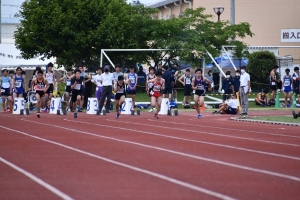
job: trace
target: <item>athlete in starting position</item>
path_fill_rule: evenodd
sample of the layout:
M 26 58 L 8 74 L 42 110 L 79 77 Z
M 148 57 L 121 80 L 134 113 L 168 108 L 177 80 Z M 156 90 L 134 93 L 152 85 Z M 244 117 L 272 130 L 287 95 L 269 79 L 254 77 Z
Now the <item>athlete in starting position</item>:
M 36 92 L 36 96 L 37 104 L 36 102 L 37 112 L 37 117 L 40 118 L 40 108 L 44 106 L 45 101 L 42 99 L 45 95 L 46 91 L 49 89 L 49 85 L 47 80 L 43 77 L 43 71 L 41 70 L 39 70 L 37 76 L 37 77 L 33 82 L 34 89 Z
M 117 113 L 116 117 L 118 120 L 120 113 L 121 115 L 121 109 L 123 104 L 125 100 L 125 94 L 126 96 L 125 90 L 125 86 L 124 77 L 122 76 L 118 76 L 117 81 L 114 87 L 115 96 L 114 101 Z
M 162 77 L 162 73 L 161 71 L 157 71 L 155 75 L 157 76 L 153 79 L 148 81 L 148 83 L 152 83 L 152 86 L 153 87 L 149 88 L 149 93 L 151 96 L 151 106 L 154 108 L 156 108 L 156 111 L 154 117 L 158 119 L 159 119 L 158 114 L 161 108 L 162 96 L 161 92 L 164 88 L 165 80 L 160 77 Z
M 207 83 L 208 85 L 208 91 L 211 91 L 211 84 L 209 80 L 205 77 L 202 76 L 202 70 L 199 68 L 195 71 L 196 75 L 192 80 L 192 88 L 195 90 L 194 99 L 196 110 L 198 114 L 197 118 L 199 119 L 203 117 L 202 116 L 200 113 L 200 107 L 204 105 L 204 99 L 206 90 L 205 87 Z

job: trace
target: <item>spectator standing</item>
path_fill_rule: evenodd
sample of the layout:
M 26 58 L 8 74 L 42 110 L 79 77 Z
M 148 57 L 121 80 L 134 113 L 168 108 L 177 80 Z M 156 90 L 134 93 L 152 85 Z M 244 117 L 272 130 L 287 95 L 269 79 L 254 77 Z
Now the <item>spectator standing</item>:
M 212 72 L 210 69 L 205 77 L 211 82 L 212 87 L 214 87 L 213 84 L 213 79 Z M 208 85 L 206 85 L 206 91 L 208 91 Z
M 272 70 L 271 70 L 269 78 L 270 78 L 270 87 L 272 91 L 272 93 L 271 100 L 275 101 L 277 88 L 277 83 L 281 81 L 279 80 L 277 80 L 276 77 L 276 72 L 279 67 L 278 65 L 274 65 Z
M 173 66 L 170 60 L 170 56 L 167 61 L 168 61 L 168 63 L 170 71 L 172 71 L 172 75 L 174 79 L 173 82 L 173 86 L 171 87 L 175 88 L 177 86 L 175 86 L 176 84 L 178 72 L 178 65 L 175 63 Z M 173 97 L 175 101 L 176 103 L 177 101 L 177 90 L 173 89 Z
M 165 98 L 169 98 L 169 102 L 171 102 L 172 98 L 173 83 L 174 79 L 172 73 L 172 71 L 168 70 L 168 67 L 166 66 L 164 66 L 162 70 L 163 74 L 162 77 L 165 81 L 165 87 L 163 93 Z M 168 97 L 167 95 L 168 93 Z
M 294 90 L 293 92 L 297 95 L 299 95 L 300 93 L 300 80 L 299 67 L 295 67 L 294 70 L 294 72 L 292 76 L 293 80 L 293 90 Z M 298 96 L 298 99 L 297 106 L 300 106 L 300 96 Z
M 291 107 L 292 101 L 293 101 L 292 96 L 292 84 L 293 80 L 291 75 L 288 73 L 290 73 L 290 69 L 286 68 L 288 69 L 285 70 L 286 74 L 283 78 L 283 82 L 284 84 L 283 83 L 282 89 L 284 93 L 285 103 L 285 107 L 287 108 Z M 288 99 L 290 100 L 290 104 L 288 104 Z
M 235 77 L 233 77 L 234 92 L 235 95 L 239 95 L 236 93 L 239 93 L 240 83 L 240 70 L 236 70 L 235 73 Z
M 141 85 L 145 84 L 146 80 L 146 74 L 143 70 L 143 67 L 141 66 L 140 65 L 139 70 L 137 73 L 138 79 L 138 84 L 142 84 Z
M 158 71 L 163 71 L 163 68 L 162 63 L 159 63 L 157 70 Z
M 214 87 L 214 91 L 218 91 L 219 84 L 220 80 L 220 72 L 216 65 L 214 64 L 212 68 L 211 67 L 211 71 L 213 76 Z
M 180 77 L 178 81 L 182 83 L 184 87 L 184 96 L 183 100 L 182 105 L 186 107 L 184 108 L 190 108 L 191 98 L 192 90 L 192 86 L 191 84 L 192 80 L 192 76 L 190 74 L 190 69 L 186 69 L 186 70 L 185 74 Z M 187 106 L 186 104 L 187 101 Z
M 114 83 L 114 78 L 113 74 L 109 72 L 110 70 L 110 66 L 105 66 L 104 68 L 104 72 L 102 75 L 101 73 L 100 82 L 102 85 L 102 92 L 99 105 L 99 110 L 101 111 L 105 101 L 105 98 L 107 98 L 106 107 L 105 105 L 106 113 L 110 113 L 109 112 L 111 101 L 112 87 Z
M 226 74 L 226 78 L 223 79 L 222 84 L 222 90 L 224 90 L 223 99 L 223 104 L 227 98 L 227 95 L 229 95 L 234 92 L 233 83 L 233 81 L 230 75 L 230 71 L 227 71 Z
M 240 86 L 240 101 L 242 109 L 242 113 L 241 115 L 242 117 L 246 117 L 248 114 L 248 95 L 250 91 L 250 75 L 246 72 L 246 68 L 247 67 L 243 66 L 241 68 Z
M 120 66 L 121 65 L 117 64 L 115 66 L 115 72 L 113 73 L 114 79 L 114 83 L 116 84 L 118 80 L 118 76 L 123 76 L 123 74 L 120 70 Z

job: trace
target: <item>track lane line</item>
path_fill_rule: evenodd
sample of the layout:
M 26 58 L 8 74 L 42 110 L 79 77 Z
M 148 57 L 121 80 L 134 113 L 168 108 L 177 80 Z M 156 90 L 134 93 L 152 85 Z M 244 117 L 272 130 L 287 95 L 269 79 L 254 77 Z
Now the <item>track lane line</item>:
M 31 173 L 19 167 L 12 163 L 1 157 L 0 156 L 0 161 L 9 166 L 20 173 L 26 176 L 43 187 L 47 189 L 59 197 L 66 200 L 72 200 L 74 199 L 56 188 L 47 183 L 41 179 L 37 177 Z
M 201 160 L 218 164 L 235 168 L 251 171 L 255 172 L 269 175 L 287 179 L 300 182 L 300 178 L 295 176 L 288 175 L 261 169 L 254 168 L 245 166 L 217 160 L 194 155 L 180 152 L 149 145 L 147 145 L 135 142 L 124 140 L 106 136 L 100 135 L 85 131 L 80 131 L 75 129 L 59 126 L 54 125 L 45 123 L 41 123 L 34 121 L 27 120 L 23 119 L 25 121 L 42 125 L 46 126 L 55 127 L 57 128 L 84 134 L 106 139 L 113 140 L 119 142 L 121 142 L 140 146 L 148 148 L 166 152 L 191 158 Z M 133 131 L 132 129 L 128 129 L 120 127 L 115 127 L 95 124 L 77 121 L 73 121 L 66 119 L 63 120 L 69 121 L 74 123 L 78 123 L 94 125 L 102 127 L 106 127 L 113 128 L 120 130 L 120 129 Z
M 56 142 L 42 138 L 20 131 L 5 127 L 0 125 L 0 127 L 9 131 L 14 132 L 30 137 L 46 142 L 52 144 L 71 150 L 85 155 L 105 161 L 110 163 L 130 169 L 139 172 L 170 182 L 196 191 L 216 197 L 221 199 L 230 200 L 234 200 L 234 198 L 207 189 L 178 180 L 175 179 L 164 175 L 153 172 L 137 167 L 127 164 L 116 161 L 94 154 L 69 146 Z

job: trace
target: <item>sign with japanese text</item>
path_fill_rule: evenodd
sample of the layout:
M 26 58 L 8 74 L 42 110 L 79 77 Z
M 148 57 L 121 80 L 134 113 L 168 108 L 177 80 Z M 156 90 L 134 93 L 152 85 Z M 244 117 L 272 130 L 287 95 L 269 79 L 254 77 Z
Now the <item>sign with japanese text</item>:
M 300 29 L 281 29 L 281 42 L 300 42 Z

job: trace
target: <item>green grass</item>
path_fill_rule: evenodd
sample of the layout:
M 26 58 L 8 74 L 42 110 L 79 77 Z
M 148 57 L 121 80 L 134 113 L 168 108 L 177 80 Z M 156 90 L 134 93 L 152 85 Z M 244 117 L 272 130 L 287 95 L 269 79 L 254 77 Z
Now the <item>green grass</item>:
M 295 123 L 300 123 L 300 118 L 296 119 L 294 119 L 292 115 L 290 116 L 269 116 L 257 117 L 251 118 L 257 120 L 272 121 L 280 122 Z

